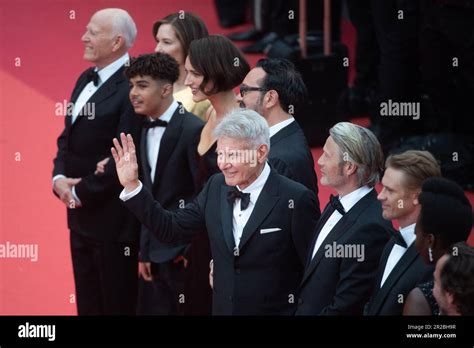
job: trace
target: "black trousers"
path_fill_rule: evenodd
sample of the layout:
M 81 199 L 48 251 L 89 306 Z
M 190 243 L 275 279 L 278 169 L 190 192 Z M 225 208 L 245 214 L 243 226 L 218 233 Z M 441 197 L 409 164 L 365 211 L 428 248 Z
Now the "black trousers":
M 151 262 L 151 272 L 153 279 L 150 283 L 140 278 L 139 285 L 138 306 L 137 315 L 183 315 L 186 302 L 186 297 L 184 292 L 185 270 L 182 262 L 175 263 L 172 261 L 161 263 L 155 263 Z
M 70 242 L 76 293 L 78 315 L 135 315 L 136 311 L 138 256 L 138 243 L 122 243 L 100 242 L 71 231 Z
M 188 266 L 186 271 L 185 288 L 186 300 L 185 315 L 200 316 L 209 316 L 212 312 L 212 290 L 209 284 L 209 263 L 212 258 L 207 231 L 202 231 L 196 235 L 191 244 L 187 254 L 188 260 Z

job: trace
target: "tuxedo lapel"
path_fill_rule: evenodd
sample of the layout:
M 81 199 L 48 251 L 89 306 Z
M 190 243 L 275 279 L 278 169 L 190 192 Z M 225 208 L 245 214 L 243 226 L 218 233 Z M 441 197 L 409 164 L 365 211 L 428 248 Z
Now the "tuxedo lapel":
M 67 112 L 66 123 L 66 127 L 71 127 L 72 125 L 72 118 L 73 106 L 71 105 L 75 104 L 80 94 L 85 87 L 88 83 L 87 74 L 88 76 L 89 72 L 93 70 L 95 68 L 90 68 L 83 74 L 72 93 L 70 101 L 70 110 L 68 106 Z M 79 116 L 78 119 L 80 118 Z
M 313 272 L 325 254 L 325 245 L 331 244 L 336 241 L 352 226 L 355 221 L 354 217 L 349 215 L 350 214 L 345 214 L 333 228 L 323 241 L 320 246 L 314 257 L 310 262 L 308 267 L 306 269 L 303 277 L 303 281 Z M 311 258 L 314 249 L 311 249 Z
M 316 225 L 313 239 L 310 245 L 310 249 L 307 258 L 305 265 L 306 269 L 308 267 L 312 259 L 312 255 L 315 244 L 320 232 L 322 228 L 329 218 L 334 211 L 334 210 L 330 208 L 330 203 L 328 203 L 322 213 Z
M 378 267 L 378 271 L 375 280 L 375 285 L 378 290 L 382 279 L 385 267 L 392 249 L 395 242 L 394 238 L 391 238 L 387 243 L 386 247 L 385 247 L 379 263 L 382 266 L 383 264 L 383 267 Z
M 329 233 L 320 246 L 314 257 L 306 268 L 303 276 L 302 283 L 303 284 L 309 276 L 317 267 L 317 266 L 325 254 L 325 245 L 330 244 L 339 239 L 343 234 L 347 232 L 356 221 L 359 216 L 369 205 L 376 197 L 376 193 L 373 188 L 369 193 L 357 202 L 338 222 Z M 314 242 L 310 251 L 312 256 Z
M 101 85 L 98 89 L 90 98 L 86 103 L 83 108 L 78 114 L 87 114 L 84 112 L 84 108 L 87 107 L 87 104 L 94 103 L 97 109 L 97 105 L 117 92 L 117 85 L 125 79 L 123 72 L 125 68 L 122 66 L 119 70 L 112 75 L 106 82 Z M 86 117 L 77 117 L 75 121 L 70 127 L 74 127 L 78 122 L 82 122 L 82 119 L 89 119 Z M 78 90 L 78 94 L 77 97 L 88 82 L 86 78 L 86 83 L 82 88 Z
M 184 117 L 178 110 L 181 110 L 181 106 L 179 106 L 174 113 L 170 121 L 167 126 L 160 143 L 159 152 L 158 158 L 156 166 L 154 182 L 154 188 L 158 185 L 163 171 L 174 150 L 182 132 L 182 125 Z
M 413 242 L 411 245 L 403 255 L 401 259 L 397 263 L 387 278 L 382 287 L 383 288 L 378 288 L 380 284 L 380 281 L 374 285 L 379 289 L 369 312 L 378 312 L 379 308 L 383 304 L 385 299 L 394 285 L 402 275 L 406 272 L 409 267 L 415 260 L 418 254 L 418 253 Z M 395 244 L 393 241 L 392 245 Z
M 93 102 L 97 104 L 100 103 L 112 95 L 116 93 L 117 89 L 117 85 L 125 79 L 123 73 L 124 69 L 122 66 L 118 71 L 113 74 L 106 82 L 101 85 L 98 89 L 92 96 L 88 102 Z
M 239 245 L 239 249 L 242 249 L 261 224 L 272 210 L 279 198 L 277 193 L 278 189 L 277 174 L 272 170 L 257 200 L 254 208 L 250 216 L 248 221 L 243 230 L 242 236 Z
M 148 160 L 147 141 L 147 130 L 146 128 L 142 128 L 141 134 L 140 149 L 140 153 L 141 165 L 143 174 L 144 184 L 149 190 L 152 190 L 151 173 L 151 168 Z
M 225 184 L 222 184 L 221 188 L 220 197 L 220 212 L 223 237 L 230 251 L 233 252 L 235 247 L 235 243 L 233 233 L 233 205 L 227 199 L 227 195 L 231 188 Z
M 284 139 L 297 131 L 298 131 L 299 127 L 296 121 L 294 121 L 282 129 L 273 136 L 270 139 L 270 148 L 281 140 Z
M 89 81 L 88 82 L 87 75 L 95 68 L 90 68 L 84 73 L 82 77 L 78 82 L 76 87 L 73 91 L 70 102 L 75 103 L 77 100 L 80 94 Z

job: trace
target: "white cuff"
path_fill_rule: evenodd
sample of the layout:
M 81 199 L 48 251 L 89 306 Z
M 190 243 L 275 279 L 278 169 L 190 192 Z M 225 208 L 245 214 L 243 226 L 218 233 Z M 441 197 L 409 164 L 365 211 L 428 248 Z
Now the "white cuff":
M 75 186 L 73 186 L 71 191 L 72 191 L 73 198 L 75 199 L 78 204 L 79 202 L 79 205 L 83 205 L 82 204 L 76 193 L 75 188 Z
M 54 182 L 58 179 L 62 178 L 66 178 L 66 176 L 61 174 L 57 174 L 59 175 L 55 175 L 52 180 L 52 184 L 54 188 Z
M 134 197 L 135 196 L 142 190 L 143 185 L 140 180 L 139 182 L 139 186 L 136 189 L 132 191 L 127 193 L 124 188 L 120 194 L 119 198 L 123 201 L 126 201 Z

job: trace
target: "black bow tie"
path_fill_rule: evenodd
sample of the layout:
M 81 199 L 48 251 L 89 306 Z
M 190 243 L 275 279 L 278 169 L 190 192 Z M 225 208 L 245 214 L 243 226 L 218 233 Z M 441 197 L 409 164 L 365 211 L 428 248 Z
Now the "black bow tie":
M 166 127 L 168 124 L 169 123 L 160 119 L 157 119 L 153 121 L 145 121 L 143 125 L 143 127 L 149 129 L 149 128 L 160 127 Z
M 342 204 L 337 196 L 333 196 L 331 193 L 330 198 L 330 203 L 333 207 L 336 210 L 342 215 L 346 214 L 345 213 L 345 210 Z
M 97 71 L 93 70 L 91 70 L 87 75 L 88 82 L 93 81 L 94 85 L 94 86 L 98 86 L 99 82 L 99 76 Z
M 406 242 L 403 237 L 401 233 L 402 232 L 396 232 L 393 237 L 394 237 L 395 241 L 395 244 L 399 245 L 405 248 L 407 248 L 407 246 Z
M 227 199 L 232 205 L 237 197 L 241 199 L 241 210 L 245 210 L 248 206 L 250 202 L 250 193 L 244 193 L 236 188 L 237 187 L 233 187 L 227 194 Z

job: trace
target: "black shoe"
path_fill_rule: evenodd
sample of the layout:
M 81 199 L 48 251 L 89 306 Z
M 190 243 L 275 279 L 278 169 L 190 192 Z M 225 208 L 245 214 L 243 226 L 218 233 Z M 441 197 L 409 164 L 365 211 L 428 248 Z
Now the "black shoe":
M 254 28 L 244 32 L 240 32 L 232 33 L 228 35 L 228 38 L 234 41 L 252 41 L 259 40 L 265 34 L 259 31 L 258 31 Z
M 242 52 L 247 53 L 263 53 L 266 48 L 276 40 L 278 39 L 278 35 L 274 32 L 271 32 L 267 34 L 261 39 L 255 43 L 251 45 L 247 46 L 241 48 Z

